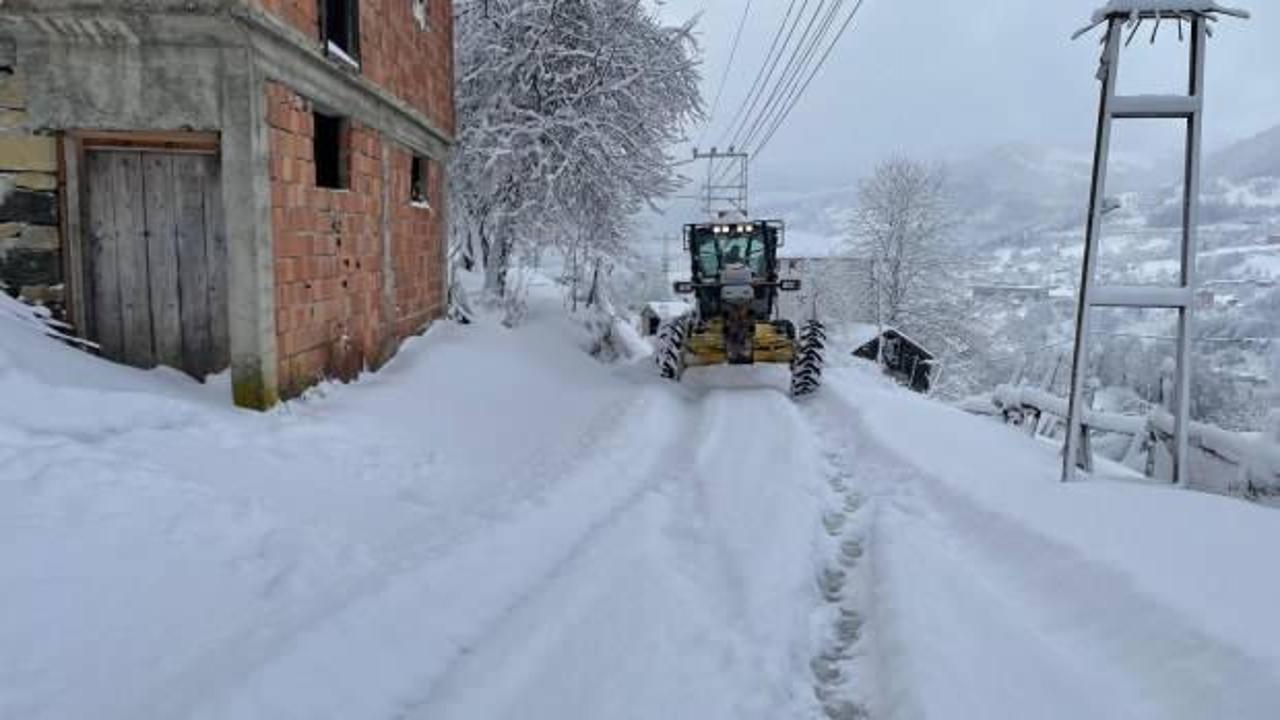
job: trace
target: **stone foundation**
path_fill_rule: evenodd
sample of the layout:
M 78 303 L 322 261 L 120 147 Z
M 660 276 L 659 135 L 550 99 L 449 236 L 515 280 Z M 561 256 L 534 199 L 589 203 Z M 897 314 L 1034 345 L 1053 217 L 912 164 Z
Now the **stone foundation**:
M 17 67 L 15 49 L 9 45 L 0 47 L 0 290 L 34 304 L 48 307 L 59 320 L 65 318 L 62 249 L 59 225 L 59 205 L 58 146 L 56 136 L 32 132 L 28 125 L 26 80 L 21 68 Z

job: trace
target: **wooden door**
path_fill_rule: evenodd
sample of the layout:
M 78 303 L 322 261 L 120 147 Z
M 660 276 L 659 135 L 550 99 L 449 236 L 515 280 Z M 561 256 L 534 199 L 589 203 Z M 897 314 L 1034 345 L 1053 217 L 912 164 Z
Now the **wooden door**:
M 103 149 L 86 152 L 83 181 L 85 190 L 84 211 L 88 336 L 99 344 L 106 358 L 145 368 L 163 365 L 179 368 L 200 379 L 229 365 L 229 336 L 227 314 L 227 255 L 222 213 L 219 165 L 216 155 Z

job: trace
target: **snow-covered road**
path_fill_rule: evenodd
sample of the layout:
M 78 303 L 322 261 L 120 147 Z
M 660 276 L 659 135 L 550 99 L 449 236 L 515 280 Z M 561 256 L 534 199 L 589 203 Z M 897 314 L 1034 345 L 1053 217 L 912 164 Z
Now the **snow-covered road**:
M 332 388 L 266 416 L 235 412 L 178 377 L 113 367 L 0 327 L 0 718 L 424 719 L 583 718 L 875 718 L 1273 718 L 1280 691 L 1280 578 L 1263 570 L 1267 549 L 1280 546 L 1280 513 L 1233 500 L 1145 486 L 1054 483 L 1052 448 L 892 387 L 862 367 L 837 368 L 822 395 L 798 406 L 785 395 L 786 373 L 770 367 L 692 372 L 682 387 L 658 381 L 643 366 L 602 366 L 572 347 L 573 329 L 561 320 L 537 316 L 521 329 L 442 327 L 410 345 L 388 369 L 353 386 Z
M 817 517 L 813 490 L 815 469 L 787 400 L 774 391 L 716 392 L 680 403 L 675 422 L 650 419 L 649 427 L 666 425 L 668 436 L 623 455 L 644 465 L 644 480 L 577 544 L 577 549 L 506 612 L 422 696 L 409 718 L 589 717 L 614 718 L 692 717 L 765 718 L 794 715 L 803 694 L 807 615 L 814 603 L 811 558 Z M 636 428 L 633 437 L 652 437 L 653 433 Z

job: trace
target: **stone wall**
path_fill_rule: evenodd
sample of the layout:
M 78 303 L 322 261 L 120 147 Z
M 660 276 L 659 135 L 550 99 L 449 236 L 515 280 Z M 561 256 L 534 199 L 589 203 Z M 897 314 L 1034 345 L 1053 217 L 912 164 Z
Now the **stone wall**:
M 31 132 L 27 108 L 28 96 L 27 77 L 17 64 L 15 48 L 0 42 L 0 290 L 29 302 L 49 307 L 59 319 L 65 316 L 62 252 L 59 227 L 59 183 L 56 136 Z
M 386 141 L 380 134 L 351 118 L 346 144 L 349 148 L 349 189 L 339 190 L 316 187 L 313 151 L 314 124 L 311 103 L 284 85 L 273 82 L 267 84 L 267 112 L 270 135 L 272 226 L 276 281 L 276 324 L 279 380 L 282 397 L 292 397 L 323 378 L 350 379 L 366 368 L 377 368 L 390 357 L 403 337 L 420 331 L 443 313 L 443 225 L 437 211 L 409 204 L 410 153 Z M 432 182 L 434 192 L 441 191 L 438 170 Z

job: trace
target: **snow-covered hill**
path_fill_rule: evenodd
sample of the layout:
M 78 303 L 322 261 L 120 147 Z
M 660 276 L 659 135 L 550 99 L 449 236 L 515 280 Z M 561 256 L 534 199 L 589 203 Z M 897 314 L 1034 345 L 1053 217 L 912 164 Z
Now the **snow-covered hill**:
M 967 281 L 976 286 L 1018 285 L 1044 288 L 1049 297 L 1041 303 L 1011 302 L 994 295 L 975 310 L 992 335 L 989 383 L 1007 382 L 1022 367 L 1037 377 L 1051 376 L 1071 338 L 1073 305 L 1084 241 L 1084 222 L 1092 157 L 1045 147 L 1007 146 L 956 159 L 947 165 L 961 220 L 960 239 L 971 255 Z M 1202 190 L 1199 277 L 1204 287 L 1197 359 L 1203 365 L 1197 409 L 1204 420 L 1242 429 L 1257 429 L 1280 382 L 1270 369 L 1280 349 L 1280 195 L 1280 127 L 1276 128 L 1207 156 Z M 1138 158 L 1121 156 L 1112 159 L 1109 196 L 1120 201 L 1120 208 L 1106 217 L 1099 269 L 1103 281 L 1120 284 L 1169 284 L 1177 282 L 1181 211 L 1181 189 L 1166 184 L 1178 162 L 1173 158 Z M 785 218 L 810 248 L 825 243 L 836 252 L 843 246 L 841 222 L 856 201 L 856 189 L 840 189 L 772 198 L 776 215 Z M 1162 361 L 1171 355 L 1171 317 L 1104 312 L 1100 328 L 1110 335 L 1144 337 L 1150 377 L 1127 379 L 1134 386 L 1158 387 Z
M 1242 181 L 1257 178 L 1280 178 L 1280 125 L 1238 142 L 1208 156 L 1205 161 L 1205 173 L 1210 177 L 1219 177 L 1237 181 Z

